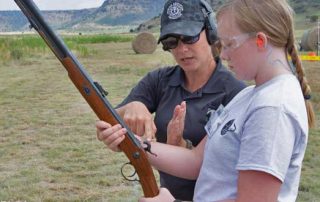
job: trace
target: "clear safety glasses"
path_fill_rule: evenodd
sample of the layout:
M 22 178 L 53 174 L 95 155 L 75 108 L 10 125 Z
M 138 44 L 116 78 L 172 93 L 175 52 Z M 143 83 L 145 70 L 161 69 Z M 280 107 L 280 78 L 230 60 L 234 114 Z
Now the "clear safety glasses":
M 233 51 L 239 47 L 250 38 L 256 36 L 256 32 L 252 32 L 250 33 L 246 33 L 230 37 L 222 38 L 221 37 L 219 41 L 221 45 L 223 51 Z

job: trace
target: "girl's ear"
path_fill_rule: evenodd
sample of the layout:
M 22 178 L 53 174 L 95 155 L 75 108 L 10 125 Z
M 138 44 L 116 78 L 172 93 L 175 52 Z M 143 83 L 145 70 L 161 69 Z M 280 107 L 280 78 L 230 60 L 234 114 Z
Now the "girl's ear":
M 256 35 L 256 44 L 259 50 L 265 49 L 267 45 L 267 36 L 262 32 L 258 32 Z

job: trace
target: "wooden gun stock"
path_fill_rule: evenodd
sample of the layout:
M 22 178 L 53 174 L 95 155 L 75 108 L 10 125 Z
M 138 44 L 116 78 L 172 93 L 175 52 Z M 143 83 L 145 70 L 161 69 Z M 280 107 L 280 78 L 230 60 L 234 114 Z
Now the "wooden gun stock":
M 148 161 L 146 153 L 140 143 L 131 131 L 126 125 L 105 97 L 104 91 L 98 83 L 92 81 L 92 80 L 75 56 L 69 51 L 63 40 L 59 38 L 44 20 L 39 10 L 32 0 L 15 0 L 15 1 L 29 21 L 32 27 L 37 31 L 63 65 L 68 72 L 69 77 L 90 106 L 99 118 L 99 119 L 107 122 L 113 125 L 120 124 L 128 130 L 124 140 L 120 145 L 121 150 L 124 152 L 137 172 L 145 197 L 153 197 L 157 195 L 159 191 L 152 169 Z

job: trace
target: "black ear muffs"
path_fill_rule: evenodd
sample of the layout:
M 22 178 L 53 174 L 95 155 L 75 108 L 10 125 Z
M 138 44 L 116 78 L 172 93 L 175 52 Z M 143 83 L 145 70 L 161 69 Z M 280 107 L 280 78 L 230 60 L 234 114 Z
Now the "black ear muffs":
M 215 19 L 215 14 L 208 2 L 205 1 L 207 0 L 200 0 L 201 5 L 203 6 L 203 10 L 202 10 L 205 16 L 205 27 L 207 39 L 209 44 L 211 45 L 218 40 L 217 33 L 217 29 Z

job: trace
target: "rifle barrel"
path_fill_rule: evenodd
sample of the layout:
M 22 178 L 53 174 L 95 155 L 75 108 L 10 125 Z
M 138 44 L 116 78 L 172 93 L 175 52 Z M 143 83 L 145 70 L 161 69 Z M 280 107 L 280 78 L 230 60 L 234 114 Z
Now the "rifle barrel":
M 85 69 L 64 43 L 63 41 L 44 20 L 39 9 L 32 0 L 15 0 L 15 1 L 29 21 L 31 25 L 39 34 L 50 48 L 55 55 L 60 61 L 67 71 L 70 78 L 79 91 L 96 114 L 101 120 L 108 122 L 112 125 L 120 124 L 128 131 L 123 142 L 120 145 L 121 150 L 125 153 L 130 162 L 134 167 L 137 173 L 145 196 L 148 197 L 153 197 L 157 195 L 159 191 L 152 169 L 148 161 L 146 153 L 140 143 L 112 106 L 106 98 L 104 93 L 101 88 L 101 86 L 92 80 Z

